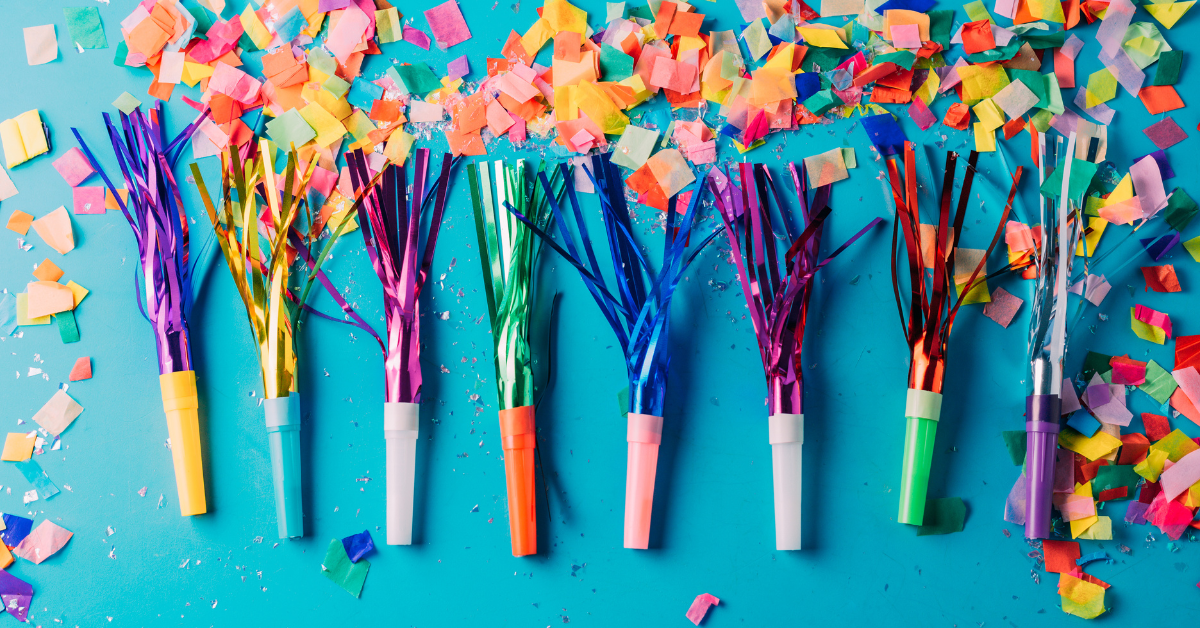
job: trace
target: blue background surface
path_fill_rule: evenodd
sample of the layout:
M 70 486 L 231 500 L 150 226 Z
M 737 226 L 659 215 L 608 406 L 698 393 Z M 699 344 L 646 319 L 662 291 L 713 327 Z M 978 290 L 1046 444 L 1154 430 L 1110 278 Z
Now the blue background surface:
M 0 342 L 0 393 L 7 430 L 29 430 L 31 415 L 52 395 L 79 355 L 92 356 L 95 378 L 69 386 L 86 411 L 63 436 L 63 449 L 36 457 L 64 493 L 23 507 L 26 482 L 11 464 L 0 465 L 0 510 L 52 519 L 76 533 L 65 550 L 39 566 L 21 560 L 9 570 L 36 587 L 31 620 L 38 625 L 312 625 L 332 623 L 403 625 L 681 625 L 693 596 L 706 591 L 722 598 L 706 625 L 865 624 L 1046 626 L 1068 621 L 1058 608 L 1057 577 L 1043 573 L 1017 527 L 1002 522 L 1003 501 L 1016 475 L 999 433 L 1022 427 L 1027 303 L 1007 331 L 968 307 L 954 332 L 930 496 L 961 496 L 969 506 L 966 528 L 961 534 L 917 538 L 913 528 L 895 523 L 907 361 L 890 289 L 887 231 L 879 228 L 820 273 L 806 340 L 805 550 L 775 552 L 762 370 L 726 246 L 713 246 L 694 264 L 675 302 L 671 375 L 650 551 L 621 549 L 626 446 L 617 393 L 627 384 L 615 340 L 571 267 L 548 254 L 539 274 L 543 308 L 553 290 L 562 292 L 550 387 L 537 413 L 548 501 L 539 504 L 539 556 L 511 557 L 491 355 L 465 172 L 459 169 L 423 310 L 425 381 L 417 482 L 416 545 L 377 550 L 362 598 L 357 601 L 319 574 L 328 541 L 367 529 L 383 542 L 382 360 L 374 341 L 349 327 L 311 319 L 300 376 L 305 425 L 306 538 L 277 542 L 257 365 L 241 306 L 191 185 L 185 187 L 201 286 L 191 324 L 206 448 L 210 514 L 184 519 L 178 513 L 150 330 L 133 303 L 134 242 L 121 214 L 73 217 L 77 249 L 61 257 L 31 232 L 26 253 L 6 230 L 0 250 L 0 288 L 21 292 L 34 265 L 47 256 L 92 293 L 77 311 L 82 341 L 63 346 L 53 326 L 24 328 Z M 112 65 L 120 24 L 134 1 L 5 3 L 0 38 L 0 119 L 38 107 L 52 130 L 55 151 L 11 172 L 21 194 L 0 206 L 0 223 L 18 208 L 39 217 L 72 199 L 50 162 L 75 144 L 68 129 L 76 125 L 95 149 L 103 145 L 100 112 L 125 90 L 146 102 L 149 74 Z M 1198 611 L 1194 546 L 1186 536 L 1175 554 L 1150 527 L 1125 528 L 1122 504 L 1104 510 L 1117 521 L 1113 542 L 1084 542 L 1084 552 L 1106 550 L 1117 562 L 1088 570 L 1111 585 L 1102 622 L 1153 623 Z M 1137 266 L 1150 263 L 1133 238 L 1099 266 L 1115 287 L 1101 308 L 1089 308 L 1071 339 L 1068 373 L 1075 373 L 1086 349 L 1173 364 L 1172 348 L 1135 339 L 1125 314 L 1134 302 L 1171 313 L 1177 335 L 1200 333 L 1193 292 L 1200 274 L 1180 247 L 1164 261 L 1176 264 L 1184 294 L 1145 294 Z M 776 136 L 746 157 L 775 167 L 838 146 L 856 147 L 860 167 L 834 189 L 826 243 L 841 242 L 873 216 L 893 214 L 864 135 L 855 119 Z M 485 56 L 496 55 L 510 27 L 524 33 L 538 5 L 462 1 L 473 39 L 444 53 L 391 43 L 363 69 L 373 80 L 393 61 L 428 61 L 440 75 L 449 59 L 469 54 L 478 81 Z M 356 231 L 339 243 L 327 268 L 367 319 L 381 328 L 380 291 Z M 1121 91 L 1108 155 L 1121 169 L 1155 148 L 1140 130 L 1154 122 L 1137 100 Z M 73 5 L 99 6 L 111 48 L 79 54 L 70 45 L 61 8 Z M 60 60 L 36 68 L 25 65 L 21 27 L 48 23 L 58 25 Z M 983 189 L 967 220 L 965 246 L 986 247 L 1003 205 Z M 902 114 L 905 129 L 942 163 L 935 141 L 966 153 L 972 138 L 940 126 L 923 134 Z M 709 16 L 704 28 L 737 29 L 741 21 L 731 0 L 697 5 Z M 1196 180 L 1195 138 L 1168 151 L 1180 183 Z M 1097 68 L 1094 24 L 1078 31 L 1087 44 L 1078 58 L 1078 82 Z M 662 239 L 654 211 L 638 207 L 639 236 L 652 252 Z M 169 127 L 177 131 L 192 115 L 177 96 L 200 94 L 181 85 L 168 108 Z M 1179 49 L 1200 33 L 1194 14 L 1164 34 Z M 1030 165 L 1026 133 L 1008 143 L 1010 163 Z M 546 153 L 534 147 L 514 151 L 506 139 L 491 146 L 493 158 Z M 1179 89 L 1186 103 L 1197 99 L 1188 56 Z M 431 0 L 400 7 L 418 29 Z M 1008 278 L 991 282 L 1027 299 L 1031 284 Z M 1129 227 L 1110 227 L 1101 245 L 1107 251 L 1130 232 Z M 1034 175 L 1023 187 L 1024 216 L 1035 210 Z M 980 159 L 995 187 L 1003 184 L 996 157 Z M 1173 113 L 1189 134 L 1197 121 L 1190 108 Z M 1148 396 L 1133 394 L 1134 412 L 1157 410 Z M 605 4 L 582 2 L 598 28 Z M 1182 417 L 1172 423 L 1195 436 L 1200 430 Z M 202 160 L 206 176 L 216 176 L 216 158 Z M 30 366 L 44 369 L 49 379 L 25 376 Z M 739 159 L 723 144 L 722 160 Z M 598 203 L 585 199 L 593 220 Z

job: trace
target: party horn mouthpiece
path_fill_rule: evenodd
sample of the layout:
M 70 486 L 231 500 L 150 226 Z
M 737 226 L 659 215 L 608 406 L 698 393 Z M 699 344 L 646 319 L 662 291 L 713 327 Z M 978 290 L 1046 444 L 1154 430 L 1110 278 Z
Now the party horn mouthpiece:
M 906 404 L 906 431 L 900 492 L 900 504 L 898 520 L 902 523 L 919 526 L 923 523 L 923 519 L 937 426 L 939 420 L 942 398 L 941 394 L 915 389 L 908 389 Z
M 512 550 L 514 557 L 537 554 L 537 537 L 535 475 L 535 449 L 536 443 L 534 406 L 522 406 L 499 412 L 502 446 L 504 454 Z
M 206 502 L 198 419 L 198 398 L 194 371 L 180 371 L 160 375 L 160 386 L 167 423 L 181 515 L 188 516 L 206 513 Z
M 415 454 L 419 423 L 419 405 L 415 403 L 399 402 L 385 402 L 384 407 L 384 429 L 386 445 L 386 525 L 388 545 L 412 545 L 413 502 L 415 479 Z
M 624 547 L 631 549 L 648 549 L 648 544 L 653 502 L 655 477 L 663 422 L 662 417 L 633 413 L 629 413 L 627 433 L 628 448 L 627 477 L 624 530 Z
M 802 472 L 802 446 L 804 438 L 804 414 L 789 414 L 781 413 L 769 417 L 769 439 L 772 449 L 776 542 L 777 550 L 801 550 Z
M 301 426 L 299 395 L 293 393 L 288 396 L 263 400 L 263 404 L 272 466 L 279 538 L 301 537 L 304 533 L 301 482 L 300 442 L 299 438 Z
M 1058 421 L 1061 414 L 1061 398 L 1057 395 L 1029 395 L 1027 399 L 1027 447 L 1025 472 L 1027 485 L 1025 536 L 1030 539 L 1044 539 L 1049 537 L 1058 433 L 1060 428 Z

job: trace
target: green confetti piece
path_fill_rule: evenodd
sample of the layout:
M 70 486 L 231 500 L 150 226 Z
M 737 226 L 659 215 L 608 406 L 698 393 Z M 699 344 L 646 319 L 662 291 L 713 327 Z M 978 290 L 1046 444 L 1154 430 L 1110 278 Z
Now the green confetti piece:
M 1023 430 L 1018 431 L 1003 431 L 1002 434 L 1008 452 L 1015 466 L 1020 466 L 1024 464 L 1027 448 L 1027 433 Z
M 634 62 L 633 57 L 608 44 L 602 44 L 599 62 L 600 68 L 605 81 L 617 82 L 633 76 Z
M 1171 374 L 1151 359 L 1146 366 L 1146 381 L 1138 388 L 1147 394 L 1160 404 L 1166 403 L 1179 386 Z
M 1114 489 L 1123 486 L 1127 487 L 1128 491 L 1125 497 L 1117 498 L 1113 501 L 1122 500 L 1130 500 L 1134 497 L 1138 483 L 1142 478 L 1134 470 L 1134 465 L 1107 465 L 1099 468 L 1093 482 L 1093 493 L 1098 496 L 1101 491 Z
M 1089 382 L 1094 374 L 1099 373 L 1103 375 L 1111 372 L 1112 368 L 1110 362 L 1112 356 L 1107 355 L 1095 352 L 1089 351 L 1085 357 L 1083 364 L 1082 371 L 1083 378 L 1085 382 Z
M 1098 164 L 1077 158 L 1073 162 L 1071 169 L 1071 178 L 1068 191 L 1069 196 L 1079 207 L 1084 205 L 1083 199 L 1098 168 Z M 1063 167 L 1055 169 L 1046 179 L 1040 189 L 1043 196 L 1053 198 L 1060 196 L 1062 187 Z
M 124 92 L 117 99 L 113 101 L 112 105 L 127 115 L 132 113 L 132 112 L 143 103 L 128 92 Z
M 108 47 L 98 9 L 94 7 L 70 7 L 64 9 L 69 33 L 73 42 L 84 49 L 104 49 Z
M 73 343 L 80 340 L 80 335 L 76 320 L 73 311 L 69 310 L 54 315 L 55 320 L 63 343 Z
M 266 124 L 267 134 L 276 145 L 282 147 L 295 146 L 299 147 L 316 137 L 316 133 L 313 129 L 304 119 L 296 109 L 291 109 Z
M 433 72 L 423 62 L 410 65 L 397 65 L 388 70 L 389 75 L 394 74 L 393 81 L 402 89 L 408 93 L 422 96 L 443 86 Z
M 1170 226 L 1178 231 L 1182 232 L 1200 210 L 1200 206 L 1181 188 L 1176 187 L 1172 192 L 1168 200 L 1168 205 L 1165 212 L 1165 219 Z
M 1179 50 L 1164 51 L 1160 53 L 1154 77 L 1150 84 L 1153 86 L 1162 86 L 1173 85 L 1177 83 L 1181 68 L 1183 56 L 1183 52 Z
M 829 110 L 842 103 L 841 99 L 836 96 L 831 90 L 821 90 L 811 96 L 802 103 L 804 107 L 810 111 L 815 116 L 821 116 Z
M 954 497 L 952 498 L 930 499 L 926 501 L 923 524 L 917 528 L 917 536 L 941 535 L 962 532 L 966 514 L 966 507 L 961 498 Z
M 342 541 L 334 538 L 330 543 L 321 568 L 323 575 L 357 598 L 360 597 L 370 565 L 369 560 L 361 559 L 356 562 L 351 562 Z

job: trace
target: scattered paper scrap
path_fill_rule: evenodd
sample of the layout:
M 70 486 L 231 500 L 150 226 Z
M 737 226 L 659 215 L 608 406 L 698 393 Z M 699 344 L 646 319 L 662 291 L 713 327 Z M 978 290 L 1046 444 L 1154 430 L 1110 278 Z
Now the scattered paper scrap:
M 91 358 L 85 356 L 77 359 L 70 372 L 68 380 L 73 382 L 87 380 L 92 378 L 92 373 Z
M 7 167 L 12 168 L 49 151 L 49 147 L 45 128 L 42 122 L 39 111 L 35 109 L 23 113 L 16 117 L 0 122 L 0 143 L 2 143 Z
M 28 27 L 23 28 L 27 63 L 31 66 L 44 64 L 56 60 L 58 56 L 58 48 L 54 24 L 40 26 Z
M 50 246 L 61 254 L 65 254 L 74 249 L 75 244 L 73 231 L 70 217 L 65 207 L 61 206 L 43 217 L 32 221 L 31 225 L 37 234 Z
M 57 486 L 53 483 L 45 472 L 35 460 L 31 458 L 15 463 L 15 465 L 25 478 L 33 485 L 35 494 L 34 499 L 38 499 L 38 496 L 43 499 L 50 499 L 60 492 Z
M 101 49 L 108 48 L 107 40 L 104 33 L 103 26 L 98 8 L 94 7 L 69 7 L 64 9 L 68 30 L 72 40 L 79 49 Z
M 423 12 L 439 47 L 444 49 L 463 42 L 472 37 L 462 13 L 456 0 L 448 0 L 448 1 Z
M 342 541 L 346 554 L 351 562 L 357 563 L 361 558 L 376 549 L 369 531 L 365 530 L 363 532 L 343 538 Z
M 999 286 L 992 295 L 991 302 L 984 305 L 983 314 L 1005 328 L 1010 324 L 1024 301 L 1008 292 Z
M 327 553 L 321 566 L 322 573 L 329 579 L 355 597 L 360 597 L 370 565 L 369 560 L 361 559 L 356 562 L 350 560 L 342 541 L 335 539 L 330 542 Z
M 73 536 L 72 532 L 48 520 L 43 520 L 12 552 L 18 556 L 38 565 L 61 550 Z
M 3 528 L 0 528 L 0 539 L 7 547 L 11 548 L 15 547 L 29 534 L 32 529 L 32 519 L 22 517 L 18 515 L 6 513 L 2 515 Z
M 68 395 L 65 391 L 60 389 L 51 398 L 32 418 L 35 422 L 54 436 L 58 436 L 82 413 L 84 408 Z
M 26 622 L 33 593 L 32 586 L 12 575 L 6 571 L 0 570 L 0 600 L 5 610 L 11 614 L 18 622 Z
M 26 235 L 33 221 L 33 216 L 20 210 L 14 210 L 7 221 L 6 226 L 8 229 L 22 235 Z
M 6 200 L 18 194 L 18 190 L 6 171 L 3 167 L 0 167 L 0 201 Z
M 695 598 L 689 608 L 686 614 L 687 619 L 695 625 L 699 625 L 706 615 L 710 607 L 718 605 L 721 600 L 707 593 L 702 593 Z
M 917 528 L 917 536 L 940 535 L 962 532 L 966 516 L 966 507 L 961 498 L 954 497 L 950 498 L 927 499 L 923 523 Z
M 18 462 L 31 458 L 36 441 L 36 431 L 28 434 L 22 433 L 11 433 L 7 434 L 2 454 L 0 452 L 0 461 Z

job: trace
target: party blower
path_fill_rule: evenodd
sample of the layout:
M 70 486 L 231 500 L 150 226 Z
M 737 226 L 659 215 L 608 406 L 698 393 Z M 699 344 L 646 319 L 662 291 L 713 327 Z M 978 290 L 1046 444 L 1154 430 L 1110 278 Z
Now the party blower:
M 920 217 L 914 143 L 904 142 L 904 182 L 902 186 L 895 156 L 887 160 L 888 175 L 897 212 L 892 235 L 892 273 L 894 292 L 911 357 L 908 390 L 905 408 L 906 430 L 900 491 L 899 522 L 919 526 L 923 522 L 937 426 L 940 419 L 948 342 L 957 311 L 973 290 L 980 288 L 986 278 L 981 275 L 987 259 L 1004 233 L 1022 171 L 1019 166 L 1015 173 L 1006 204 L 991 243 L 975 264 L 965 263 L 959 268 L 960 238 L 978 158 L 978 152 L 970 152 L 956 209 L 952 212 L 958 154 L 947 153 L 937 224 L 931 233 L 922 232 Z M 898 259 L 902 244 L 907 253 L 909 302 L 906 316 Z M 927 284 L 925 277 L 926 264 L 932 264 L 932 282 Z M 952 304 L 951 290 L 958 287 L 959 299 Z M 932 251 L 932 259 L 923 259 L 922 251 Z
M 689 237 L 703 193 L 703 185 L 695 184 L 686 214 L 677 226 L 675 189 L 670 191 L 665 228 L 666 237 L 661 272 L 656 276 L 631 235 L 633 229 L 625 202 L 623 181 L 609 154 L 592 157 L 592 169 L 587 173 L 599 195 L 606 241 L 593 240 L 588 232 L 573 184 L 565 165 L 559 165 L 579 240 L 572 235 L 565 209 L 553 198 L 550 182 L 542 172 L 538 179 L 549 200 L 562 245 L 557 244 L 549 234 L 513 207 L 513 214 L 577 269 L 616 335 L 624 353 L 629 380 L 628 449 L 624 534 L 624 548 L 648 549 L 658 452 L 661 441 L 666 384 L 670 358 L 668 328 L 671 300 L 687 266 L 721 230 L 715 230 L 695 246 L 687 258 Z M 616 284 L 610 288 L 599 267 L 595 249 L 606 244 L 610 252 Z M 690 180 L 674 182 L 683 187 L 696 180 L 689 170 Z
M 140 276 L 135 275 L 135 291 L 144 290 L 145 305 L 138 304 L 153 328 L 158 357 L 162 398 L 167 424 L 181 514 L 187 516 L 206 513 L 206 501 L 198 417 L 199 405 L 195 373 L 192 369 L 188 320 L 193 303 L 191 267 L 188 260 L 189 233 L 179 188 L 172 172 L 175 163 L 204 118 L 203 113 L 177 136 L 169 142 L 162 125 L 162 102 L 146 116 L 139 108 L 128 115 L 121 113 L 119 126 L 113 123 L 107 112 L 103 114 L 109 137 L 125 182 L 125 190 L 116 188 L 76 129 L 72 131 L 95 171 L 101 175 L 110 195 L 132 228 L 138 247 Z
M 738 184 L 719 170 L 710 171 L 707 180 L 719 210 L 760 349 L 768 386 L 768 436 L 772 449 L 776 541 L 777 550 L 801 550 L 802 447 L 804 436 L 803 391 L 801 349 L 815 273 L 880 222 L 876 217 L 840 247 L 821 260 L 819 254 L 825 221 L 833 211 L 828 204 L 830 185 L 819 185 L 810 203 L 810 180 L 802 161 L 799 170 L 794 162 L 788 168 L 800 202 L 803 231 L 796 237 L 776 185 L 763 164 L 738 163 Z M 778 240 L 782 231 L 791 244 L 780 252 Z M 773 219 L 768 199 L 774 198 L 778 217 Z
M 1063 359 L 1065 354 L 1069 279 L 1082 217 L 1078 215 L 1068 192 L 1076 143 L 1076 133 L 1071 133 L 1064 158 L 1058 160 L 1064 169 L 1061 202 L 1039 195 L 1041 224 L 1054 229 L 1045 231 L 1033 258 L 1037 273 L 1030 320 L 1029 351 L 1030 374 L 1026 407 L 1027 450 L 1025 476 L 1027 485 L 1025 536 L 1031 539 L 1049 538 L 1058 432 L 1060 428 Z M 1045 134 L 1039 134 L 1038 168 L 1040 179 L 1044 184 L 1046 151 Z
M 264 388 L 263 406 L 272 469 L 279 538 L 303 537 L 300 445 L 301 411 L 297 389 L 298 334 L 308 307 L 305 302 L 317 278 L 359 327 L 370 328 L 351 310 L 320 270 L 335 241 L 352 222 L 343 214 L 318 255 L 309 248 L 317 246 L 324 226 L 309 207 L 310 179 L 316 165 L 316 158 L 306 167 L 294 150 L 288 153 L 284 173 L 276 173 L 275 145 L 265 138 L 249 150 L 245 162 L 236 147 L 222 154 L 222 194 L 219 207 L 214 205 L 197 164 L 192 164 L 192 173 L 236 287 L 245 307 L 251 332 L 256 342 Z M 298 254 L 308 267 L 308 273 L 293 274 L 291 261 Z
M 514 557 L 537 554 L 537 527 L 535 481 L 535 460 L 536 440 L 534 384 L 530 343 L 531 317 L 534 300 L 534 263 L 539 251 L 538 241 L 529 228 L 512 218 L 504 208 L 509 205 L 533 217 L 537 224 L 544 225 L 547 220 L 547 199 L 538 187 L 528 183 L 524 160 L 517 160 L 514 166 L 497 159 L 492 169 L 485 160 L 468 166 L 468 175 L 494 347 L 501 441 L 504 458 L 512 550 Z
M 414 173 L 411 195 L 405 165 L 388 164 L 374 181 L 370 179 L 366 156 L 360 149 L 346 155 L 351 181 L 361 200 L 357 213 L 370 261 L 383 287 L 387 343 L 380 342 L 384 352 L 385 395 L 384 412 L 384 432 L 386 447 L 386 542 L 390 545 L 410 545 L 412 541 L 413 501 L 415 482 L 416 441 L 418 437 L 422 379 L 420 360 L 420 321 L 419 298 L 430 269 L 446 204 L 452 164 L 451 154 L 444 154 L 440 174 L 429 190 L 426 183 L 430 173 L 430 150 L 418 148 L 413 155 Z M 432 215 L 422 222 L 423 209 L 436 194 Z

